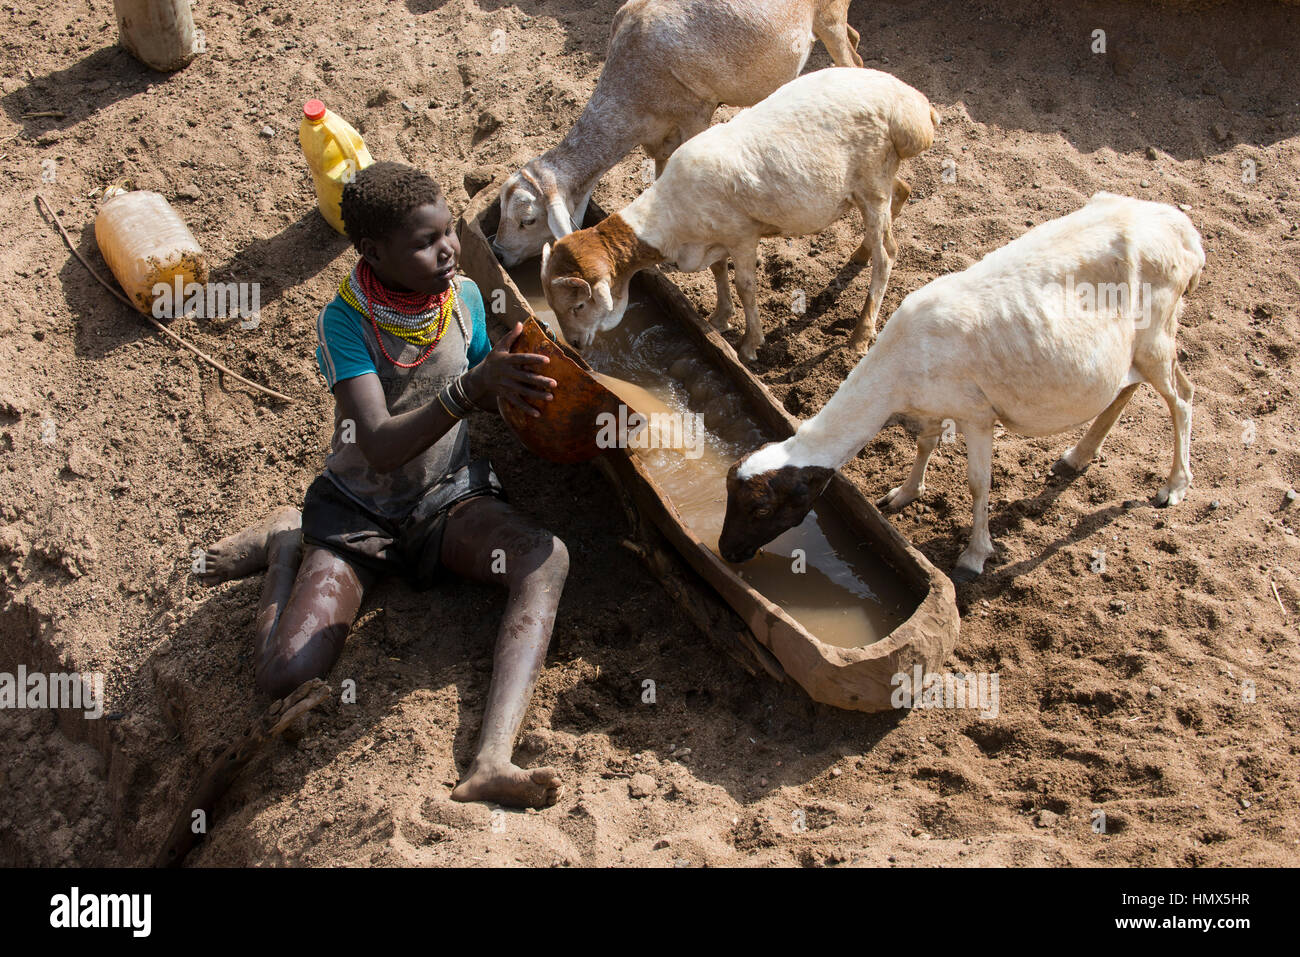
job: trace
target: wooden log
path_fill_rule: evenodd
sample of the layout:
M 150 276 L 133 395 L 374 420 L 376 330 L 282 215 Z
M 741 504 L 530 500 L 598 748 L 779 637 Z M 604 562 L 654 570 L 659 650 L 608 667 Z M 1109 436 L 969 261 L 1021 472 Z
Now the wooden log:
M 895 572 L 916 598 L 915 610 L 893 631 L 873 643 L 849 648 L 826 644 L 741 577 L 696 535 L 636 455 L 623 449 L 611 450 L 595 460 L 621 493 L 633 532 L 627 546 L 642 558 L 651 573 L 699 628 L 749 664 L 756 663 L 775 678 L 787 678 L 802 687 L 814 700 L 854 711 L 892 711 L 896 675 L 938 671 L 955 646 L 960 626 L 953 583 L 904 538 L 859 489 L 837 472 L 822 499 L 856 534 L 859 541 Z M 752 421 L 769 438 L 780 440 L 793 434 L 799 423 L 737 357 L 733 348 L 703 319 L 679 288 L 655 267 L 633 277 L 632 293 L 655 302 L 665 321 L 692 342 L 697 357 L 730 382 Z M 462 267 L 495 302 L 497 291 L 504 292 L 505 320 L 511 324 L 532 314 L 526 301 L 492 253 L 487 239 L 498 227 L 497 183 L 490 184 L 471 200 L 460 221 Z M 584 225 L 594 225 L 605 213 L 592 201 Z M 722 604 L 731 609 L 724 615 L 714 613 Z
M 193 22 L 189 0 L 114 0 L 120 42 L 133 56 L 152 69 L 163 72 L 179 70 L 188 64 L 201 49 Z
M 304 683 L 288 696 L 272 703 L 262 715 L 252 722 L 232 744 L 223 751 L 204 773 L 179 812 L 165 842 L 154 863 L 154 867 L 178 867 L 192 848 L 211 826 L 213 808 L 235 778 L 263 746 L 281 733 L 302 715 L 324 701 L 331 692 L 330 686 L 318 678 Z M 197 811 L 203 824 L 201 831 L 194 828 Z
M 755 676 L 763 672 L 780 683 L 788 680 L 785 672 L 770 651 L 758 644 L 741 619 L 677 556 L 669 542 L 653 524 L 643 520 L 643 509 L 637 502 L 637 491 L 620 472 L 614 458 L 603 456 L 592 461 L 609 482 L 625 514 L 630 532 L 620 543 L 640 558 L 647 570 L 660 584 L 696 627 L 748 673 Z

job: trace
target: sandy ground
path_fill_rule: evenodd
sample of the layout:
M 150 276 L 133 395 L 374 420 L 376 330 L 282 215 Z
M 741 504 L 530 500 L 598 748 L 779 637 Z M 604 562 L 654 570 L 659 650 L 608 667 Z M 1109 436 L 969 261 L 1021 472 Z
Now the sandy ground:
M 1057 14 L 1034 2 L 858 2 L 851 12 L 865 60 L 924 90 L 944 116 L 938 142 L 906 170 L 915 194 L 895 229 L 901 251 L 882 316 L 935 275 L 958 269 L 1102 189 L 1185 205 L 1204 238 L 1208 268 L 1185 313 L 1180 356 L 1196 387 L 1192 493 L 1172 511 L 1150 505 L 1171 459 L 1169 416 L 1152 390 L 1140 389 L 1098 463 L 1070 484 L 1046 471 L 1078 434 L 1037 441 L 1003 435 L 995 447 L 993 531 L 999 550 L 981 581 L 959 589 L 963 633 L 949 667 L 1000 674 L 999 717 L 958 710 L 867 716 L 815 706 L 798 690 L 749 676 L 694 629 L 618 541 L 624 520 L 594 468 L 532 461 L 497 421 L 473 426 L 515 498 L 567 541 L 575 557 L 550 656 L 522 735 L 520 759 L 557 765 L 568 787 L 555 809 L 509 813 L 448 800 L 477 734 L 501 595 L 453 582 L 421 595 L 394 581 L 374 589 L 331 681 L 356 680 L 356 705 L 330 704 L 254 763 L 227 796 L 194 865 L 364 864 L 699 865 L 1294 865 L 1300 857 L 1297 778 L 1297 543 L 1287 489 L 1300 482 L 1296 394 L 1300 145 L 1295 48 L 1300 9 L 1263 3 L 1179 7 L 1089 2 Z M 116 47 L 109 0 L 0 6 L 0 516 L 0 670 L 68 665 L 107 673 L 105 720 L 0 711 L 0 862 L 129 865 L 151 859 L 198 770 L 266 703 L 252 693 L 251 630 L 259 579 L 204 590 L 189 577 L 189 551 L 300 497 L 324 460 L 332 403 L 313 367 L 314 318 L 354 259 L 320 218 L 295 138 L 301 102 L 316 94 L 362 129 L 373 154 L 429 168 L 461 208 L 466 182 L 522 162 L 562 137 L 596 83 L 616 0 L 408 0 L 341 15 L 336 4 L 198 0 L 209 51 L 176 76 L 151 75 Z M 94 190 L 122 177 L 170 196 L 210 255 L 217 280 L 262 283 L 262 325 L 182 320 L 176 328 L 234 368 L 299 400 L 291 409 L 254 397 L 164 341 L 98 288 L 35 209 L 35 192 L 47 195 L 93 263 Z M 760 299 L 768 341 L 755 368 L 795 415 L 816 412 L 852 367 L 842 344 L 865 294 L 867 277 L 846 264 L 860 236 L 855 216 L 807 240 L 764 242 Z M 937 452 L 924 499 L 893 521 L 939 567 L 951 568 L 969 530 L 961 441 Z M 909 437 L 890 429 L 844 469 L 871 496 L 899 483 L 913 455 Z M 639 152 L 606 177 L 595 197 L 617 209 L 640 188 Z M 681 280 L 702 311 L 713 308 L 708 273 Z M 1091 53 L 1093 30 L 1107 30 L 1107 53 Z M 798 289 L 811 305 L 802 317 L 788 310 Z M 641 702 L 643 679 L 656 681 L 656 703 Z M 830 65 L 819 46 L 809 68 Z

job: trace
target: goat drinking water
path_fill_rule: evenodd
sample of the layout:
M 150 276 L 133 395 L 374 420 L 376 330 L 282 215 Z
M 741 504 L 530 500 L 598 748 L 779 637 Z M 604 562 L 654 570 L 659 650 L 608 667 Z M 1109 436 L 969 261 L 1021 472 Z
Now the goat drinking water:
M 963 582 L 977 576 L 994 550 L 987 525 L 994 421 L 1019 434 L 1045 437 L 1093 419 L 1087 433 L 1057 462 L 1057 471 L 1080 471 L 1090 463 L 1139 384 L 1147 381 L 1167 403 L 1172 418 L 1174 455 L 1169 480 L 1156 496 L 1156 505 L 1177 505 L 1192 483 L 1189 456 L 1192 385 L 1177 363 L 1175 341 L 1183 295 L 1196 288 L 1205 260 L 1199 235 L 1186 215 L 1167 205 L 1098 192 L 1081 210 L 1039 226 L 962 272 L 941 277 L 905 298 L 876 342 L 821 411 L 784 442 L 767 444 L 733 465 L 727 476 L 727 508 L 718 551 L 729 561 L 747 561 L 759 547 L 802 520 L 834 472 L 887 425 L 899 422 L 918 432 L 916 461 L 906 482 L 879 500 L 881 508 L 897 512 L 923 492 L 926 466 L 948 420 L 965 434 L 973 509 L 972 533 L 953 577 Z
M 567 337 L 585 348 L 598 332 L 616 328 L 626 310 L 629 280 L 638 271 L 669 259 L 686 272 L 714 266 L 719 302 L 710 320 L 719 331 L 726 329 L 733 311 L 725 269 L 728 256 L 736 263 L 736 283 L 745 313 L 746 331 L 738 352 L 751 362 L 764 340 L 755 302 L 758 243 L 764 236 L 798 236 L 818 232 L 856 206 L 861 211 L 866 234 L 856 257 L 872 259 L 869 293 L 851 344 L 861 352 L 874 335 L 875 322 L 897 251 L 892 232 L 893 216 L 907 189 L 895 176 L 901 161 L 930 147 L 939 118 L 924 95 L 886 72 L 835 67 L 801 76 L 733 119 L 699 134 L 676 150 L 659 179 L 622 210 L 593 227 L 572 233 L 543 250 L 542 287 Z

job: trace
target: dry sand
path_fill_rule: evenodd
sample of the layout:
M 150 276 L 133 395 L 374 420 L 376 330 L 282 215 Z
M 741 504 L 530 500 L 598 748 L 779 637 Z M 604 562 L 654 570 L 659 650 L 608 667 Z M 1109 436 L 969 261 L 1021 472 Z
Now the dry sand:
M 999 549 L 982 580 L 958 590 L 964 624 L 950 668 L 1000 674 L 999 717 L 950 710 L 869 716 L 816 707 L 798 690 L 750 677 L 697 632 L 619 542 L 623 516 L 596 470 L 532 461 L 498 422 L 475 422 L 475 446 L 491 453 L 513 497 L 567 541 L 575 557 L 552 649 L 522 736 L 521 759 L 556 764 L 568 787 L 555 809 L 524 813 L 451 803 L 447 793 L 473 752 L 501 596 L 453 581 L 422 595 L 395 581 L 374 589 L 331 681 L 356 680 L 358 704 L 331 704 L 252 765 L 228 795 L 194 865 L 358 864 L 919 865 L 1293 865 L 1300 856 L 1297 780 L 1297 508 L 1284 495 L 1300 478 L 1296 391 L 1300 146 L 1296 47 L 1300 9 L 1272 4 L 1081 4 L 1057 13 L 1036 2 L 858 2 L 850 13 L 866 60 L 925 91 L 944 116 L 938 142 L 906 170 L 915 192 L 896 229 L 901 251 L 882 316 L 935 275 L 958 269 L 1101 189 L 1185 205 L 1204 238 L 1209 264 L 1185 312 L 1180 356 L 1196 387 L 1192 493 L 1172 511 L 1149 504 L 1171 460 L 1169 416 L 1152 390 L 1140 389 L 1096 465 L 1071 484 L 1047 478 L 1048 466 L 1077 437 L 1000 438 L 995 447 L 993 530 Z M 209 51 L 173 77 L 150 74 L 116 47 L 109 0 L 0 7 L 0 249 L 0 670 L 69 665 L 108 673 L 108 720 L 0 711 L 0 862 L 129 865 L 150 860 L 196 773 L 264 703 L 252 693 L 251 630 L 259 579 L 204 590 L 189 577 L 189 551 L 300 497 L 323 463 L 332 404 L 313 367 L 314 318 L 354 259 L 319 216 L 295 139 L 301 101 L 317 95 L 363 130 L 372 154 L 429 168 L 462 208 L 466 188 L 553 145 L 577 116 L 599 73 L 616 0 L 408 0 L 341 15 L 338 3 L 197 3 Z M 239 371 L 296 397 L 293 409 L 256 398 L 164 341 L 98 288 L 35 210 L 34 193 L 46 193 L 94 263 L 92 191 L 122 177 L 170 196 L 212 258 L 215 280 L 262 283 L 262 324 L 178 321 L 177 329 Z M 867 277 L 845 265 L 860 236 L 855 216 L 808 240 L 764 242 L 760 300 L 768 341 L 756 370 L 795 415 L 816 412 L 852 366 L 842 344 L 865 294 Z M 893 521 L 939 567 L 951 568 L 969 528 L 961 441 L 937 452 L 925 497 Z M 913 455 L 911 439 L 891 429 L 844 469 L 871 496 L 899 483 Z M 595 198 L 616 209 L 636 194 L 643 157 L 637 152 L 606 177 Z M 708 273 L 680 279 L 703 312 L 713 307 Z M 1090 52 L 1092 30 L 1107 30 L 1107 53 Z M 811 303 L 802 317 L 788 311 L 796 289 Z M 656 681 L 656 703 L 641 702 L 643 679 Z M 809 68 L 830 65 L 819 46 Z

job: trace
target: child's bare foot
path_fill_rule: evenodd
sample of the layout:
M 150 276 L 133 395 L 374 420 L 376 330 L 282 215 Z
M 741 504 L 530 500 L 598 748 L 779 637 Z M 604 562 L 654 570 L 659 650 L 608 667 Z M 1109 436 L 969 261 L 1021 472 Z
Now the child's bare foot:
M 288 505 L 273 510 L 265 519 L 221 540 L 206 550 L 203 562 L 204 571 L 196 574 L 196 578 L 204 584 L 210 586 L 247 576 L 264 569 L 273 561 L 285 561 L 291 557 L 289 552 L 296 552 L 300 540 L 301 515 L 298 509 Z
M 555 804 L 562 782 L 555 769 L 548 767 L 523 769 L 511 763 L 498 767 L 471 766 L 469 773 L 451 793 L 452 799 L 458 801 L 481 801 L 515 807 L 529 807 L 540 808 Z

